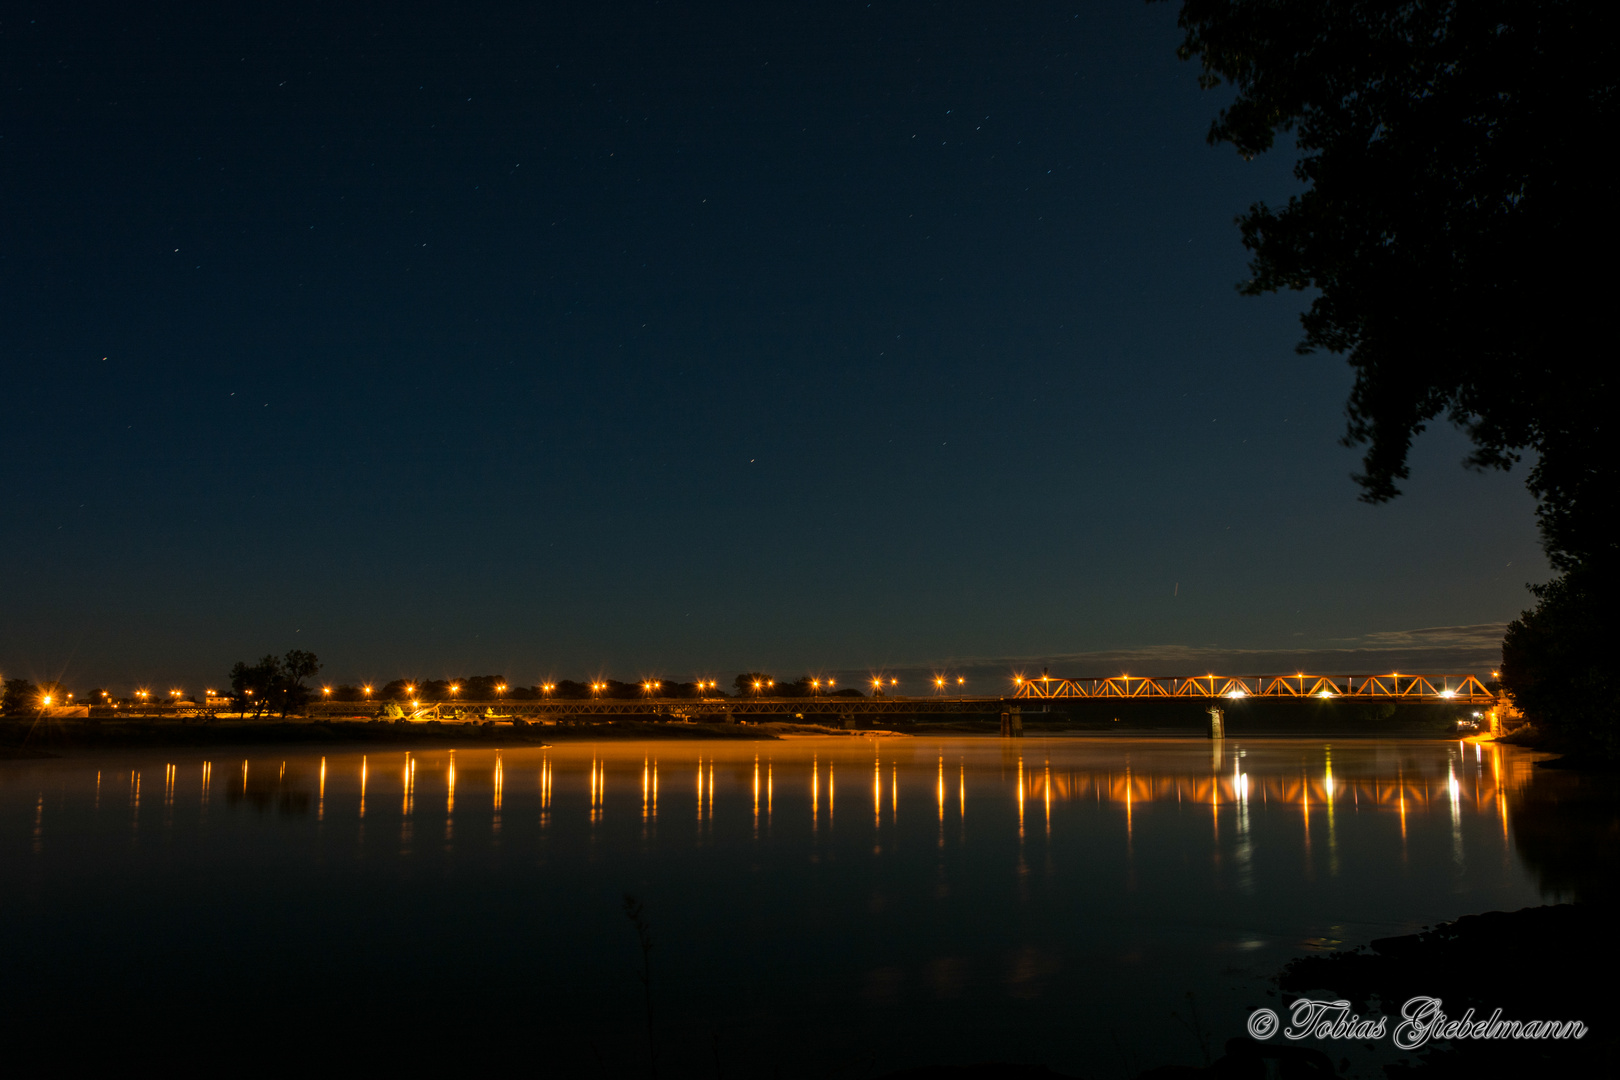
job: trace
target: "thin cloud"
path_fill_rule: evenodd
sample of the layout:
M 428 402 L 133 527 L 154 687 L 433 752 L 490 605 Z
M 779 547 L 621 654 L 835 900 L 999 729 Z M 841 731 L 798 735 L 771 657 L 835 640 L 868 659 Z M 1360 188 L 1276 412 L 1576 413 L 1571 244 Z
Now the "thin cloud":
M 1206 674 L 1245 675 L 1305 673 L 1344 676 L 1380 675 L 1397 671 L 1418 674 L 1483 674 L 1498 667 L 1505 622 L 1373 632 L 1353 639 L 1338 639 L 1311 647 L 1266 649 L 1184 645 L 1162 645 L 1127 649 L 1024 655 L 960 657 L 934 664 L 888 665 L 884 670 L 915 688 L 936 674 L 964 675 L 982 691 L 1019 673 L 1028 676 L 1047 670 L 1059 677 L 1086 678 L 1125 674 L 1162 677 Z

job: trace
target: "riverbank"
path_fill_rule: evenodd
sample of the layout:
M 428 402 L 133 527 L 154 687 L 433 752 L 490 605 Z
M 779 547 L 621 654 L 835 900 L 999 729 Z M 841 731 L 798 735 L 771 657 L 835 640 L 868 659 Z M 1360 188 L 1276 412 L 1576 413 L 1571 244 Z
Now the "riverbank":
M 1414 934 L 1373 940 L 1361 948 L 1295 958 L 1276 977 L 1277 996 L 1265 1002 L 1287 1024 L 1291 1002 L 1300 998 L 1349 1001 L 1353 1014 L 1387 1017 L 1382 1055 L 1387 1076 L 1470 1077 L 1512 1075 L 1595 1076 L 1620 1073 L 1620 988 L 1612 976 L 1620 951 L 1613 929 L 1620 890 L 1620 778 L 1612 769 L 1589 769 L 1567 759 L 1537 761 L 1525 786 L 1508 791 L 1510 824 L 1516 853 L 1535 872 L 1542 896 L 1561 901 L 1548 906 L 1465 915 Z M 1391 1038 L 1405 1003 L 1420 997 L 1440 999 L 1446 1017 L 1456 1020 L 1472 1010 L 1474 1020 L 1535 1021 L 1581 1021 L 1589 1031 L 1579 1039 L 1436 1038 L 1393 1061 Z M 1254 1070 L 1257 1053 L 1269 1053 L 1289 1041 L 1275 1035 L 1265 1044 L 1242 1036 L 1226 1042 L 1226 1056 L 1204 1069 L 1173 1067 L 1143 1073 L 1144 1080 L 1245 1075 Z M 1337 1063 L 1357 1044 L 1305 1041 L 1292 1049 L 1321 1048 Z
M 412 745 L 498 743 L 505 746 L 541 746 L 573 742 L 653 740 L 687 741 L 700 740 L 756 741 L 811 737 L 892 737 L 899 733 L 884 729 L 847 730 L 803 723 L 709 723 L 627 720 L 565 721 L 545 724 L 516 721 L 455 722 L 451 721 L 406 722 L 291 718 L 283 720 L 197 720 L 136 718 L 116 721 L 0 721 L 0 760 L 47 758 L 78 751 L 151 747 L 207 747 L 243 745 Z
M 1406 1001 L 1435 997 L 1448 1020 L 1491 1021 L 1579 1021 L 1586 1029 L 1580 1038 L 1466 1037 L 1434 1038 L 1379 1068 L 1366 1060 L 1354 1076 L 1465 1078 L 1516 1076 L 1596 1077 L 1616 1075 L 1619 994 L 1610 975 L 1618 950 L 1612 931 L 1612 909 L 1594 904 L 1564 904 L 1466 916 L 1416 934 L 1375 940 L 1363 948 L 1292 960 L 1275 979 L 1283 1000 L 1266 1002 L 1285 1026 L 1291 1022 L 1290 1004 L 1297 999 L 1349 1002 L 1349 1013 L 1367 1020 L 1386 1019 L 1381 1043 L 1389 1050 Z M 1367 1050 L 1369 1042 L 1289 1039 L 1279 1032 L 1262 1041 L 1245 1034 L 1228 1039 L 1207 1066 L 1165 1065 L 1139 1072 L 1135 1080 L 1234 1080 L 1268 1076 L 1330 1079 L 1352 1068 L 1345 1053 Z M 1080 1080 L 1036 1064 L 983 1063 L 974 1065 L 920 1067 L 888 1073 L 881 1080 Z
M 1292 1042 L 1279 1032 L 1262 1041 L 1247 1035 L 1227 1039 L 1223 1055 L 1205 1067 L 1165 1066 L 1139 1073 L 1138 1080 L 1167 1080 L 1262 1075 L 1269 1060 L 1300 1076 L 1332 1076 L 1344 1068 L 1345 1054 L 1380 1042 L 1389 1060 L 1381 1070 L 1388 1077 L 1577 1076 L 1615 1075 L 1620 1046 L 1615 1011 L 1620 998 L 1611 974 L 1620 949 L 1612 932 L 1613 909 L 1603 904 L 1577 903 L 1467 915 L 1416 934 L 1375 940 L 1363 948 L 1293 959 L 1276 978 L 1282 1001 L 1268 1004 L 1278 1015 L 1281 1028 L 1291 1024 L 1294 1001 L 1348 1002 L 1351 1017 L 1384 1021 L 1383 1035 L 1376 1040 L 1312 1039 Z M 1407 1038 L 1421 1037 L 1423 1019 L 1468 1022 L 1449 1031 L 1437 1024 L 1408 1051 L 1397 1050 L 1394 1039 L 1406 1013 L 1419 1016 L 1418 1025 L 1408 1025 Z M 1547 1021 L 1565 1037 L 1538 1037 Z M 1436 998 L 1431 1011 L 1407 1003 Z
M 109 720 L 0 720 L 0 760 L 58 756 L 65 752 L 103 748 L 198 747 L 237 745 L 420 745 L 497 741 L 504 745 L 540 746 L 567 742 L 653 740 L 770 740 L 818 737 L 852 738 L 967 737 L 999 738 L 999 721 L 989 718 L 906 720 L 889 727 L 846 727 L 800 722 L 742 720 L 730 723 L 646 718 L 598 718 L 537 722 L 520 719 L 406 721 L 296 717 L 273 719 L 132 717 Z M 1078 725 L 1062 717 L 1048 719 L 1037 715 L 1024 719 L 1024 738 L 1203 738 L 1205 731 L 1183 727 L 1134 724 Z M 1340 727 L 1327 730 L 1280 727 L 1229 735 L 1233 738 L 1332 738 L 1338 740 L 1389 738 L 1392 733 Z M 1423 729 L 1398 733 L 1405 738 L 1455 739 L 1455 734 Z

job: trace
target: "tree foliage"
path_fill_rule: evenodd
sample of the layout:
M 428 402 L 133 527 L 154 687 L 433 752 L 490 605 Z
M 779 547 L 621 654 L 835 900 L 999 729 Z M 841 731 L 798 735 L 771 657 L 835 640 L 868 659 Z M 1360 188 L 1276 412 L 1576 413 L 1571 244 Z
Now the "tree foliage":
M 1617 481 L 1609 391 L 1615 363 L 1609 310 L 1619 207 L 1609 145 L 1620 110 L 1620 64 L 1613 49 L 1620 8 L 1593 0 L 1367 0 L 1300 4 L 1277 0 L 1183 0 L 1181 57 L 1200 59 L 1204 86 L 1230 85 L 1236 93 L 1212 124 L 1208 137 L 1252 158 L 1289 133 L 1299 154 L 1294 174 L 1306 187 L 1279 209 L 1257 202 L 1239 220 L 1243 243 L 1253 255 L 1246 294 L 1314 289 L 1298 350 L 1344 353 L 1355 372 L 1345 442 L 1364 446 L 1363 498 L 1377 503 L 1398 495 L 1413 439 L 1437 418 L 1449 419 L 1472 438 L 1471 466 L 1507 469 L 1528 455 L 1543 547 L 1561 578 L 1534 589 L 1539 603 L 1510 626 L 1504 643 L 1503 682 L 1520 707 L 1567 749 L 1614 756 L 1620 667 L 1605 643 L 1601 614 L 1613 605 L 1620 542 L 1605 510 Z
M 322 664 L 314 653 L 302 650 L 291 650 L 281 658 L 267 654 L 254 664 L 239 661 L 230 669 L 229 682 L 239 711 L 244 712 L 251 710 L 257 717 L 273 709 L 283 716 L 302 710 L 309 700 L 310 690 L 306 682 L 319 672 Z
M 9 716 L 21 716 L 36 712 L 40 706 L 40 690 L 30 680 L 19 678 L 10 678 L 0 684 L 0 713 Z
M 1592 570 L 1581 567 L 1533 590 L 1539 603 L 1509 626 L 1503 644 L 1502 681 L 1518 708 L 1548 737 L 1549 745 L 1584 758 L 1620 758 L 1620 726 L 1615 715 L 1620 704 L 1620 675 L 1615 668 L 1613 639 L 1607 636 L 1613 619 L 1606 599 L 1613 591 L 1602 589 Z
M 1239 218 L 1243 242 L 1253 255 L 1246 293 L 1315 289 L 1299 349 L 1344 353 L 1355 371 L 1346 441 L 1364 447 L 1363 498 L 1381 502 L 1398 495 L 1413 438 L 1440 416 L 1460 425 L 1473 440 L 1472 466 L 1508 468 L 1528 452 L 1535 458 L 1528 477 L 1547 554 L 1557 569 L 1613 560 L 1617 540 L 1602 518 L 1615 475 L 1607 394 L 1613 354 L 1609 309 L 1617 210 L 1615 175 L 1607 156 L 1620 102 L 1614 44 L 1620 7 L 1590 0 L 1418 0 L 1411 2 L 1290 3 L 1285 0 L 1184 0 L 1180 56 L 1201 61 L 1203 85 L 1230 84 L 1236 95 L 1213 123 L 1208 137 L 1253 157 L 1290 133 L 1300 155 L 1294 173 L 1307 187 L 1280 209 L 1259 202 Z

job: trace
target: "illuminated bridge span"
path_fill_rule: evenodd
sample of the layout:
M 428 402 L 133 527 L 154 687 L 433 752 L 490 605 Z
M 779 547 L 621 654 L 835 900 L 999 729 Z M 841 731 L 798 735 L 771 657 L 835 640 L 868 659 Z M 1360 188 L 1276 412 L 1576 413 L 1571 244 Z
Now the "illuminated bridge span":
M 1066 679 L 1044 676 L 1032 679 L 1016 679 L 1015 698 L 1055 699 L 1077 698 L 1141 699 L 1148 698 L 1339 698 L 1450 701 L 1485 704 L 1495 703 L 1498 696 L 1473 675 L 1403 675 L 1330 677 L 1299 674 L 1291 676 L 1257 676 L 1135 677 L 1126 675 L 1092 679 Z
M 1102 698 L 1117 701 L 1175 699 L 1305 698 L 1498 704 L 1498 695 L 1473 675 L 1392 675 L 1371 677 L 1281 676 L 1115 677 L 1090 679 L 1014 678 L 1011 696 L 901 696 L 890 692 L 869 697 L 730 697 L 611 699 L 558 699 L 413 703 L 405 706 L 405 718 L 419 720 L 464 714 L 537 719 L 651 716 L 690 719 L 707 717 L 800 719 L 809 720 L 919 714 L 994 714 L 1025 700 Z M 309 709 L 314 716 L 351 716 L 361 709 L 380 715 L 387 703 L 318 702 Z

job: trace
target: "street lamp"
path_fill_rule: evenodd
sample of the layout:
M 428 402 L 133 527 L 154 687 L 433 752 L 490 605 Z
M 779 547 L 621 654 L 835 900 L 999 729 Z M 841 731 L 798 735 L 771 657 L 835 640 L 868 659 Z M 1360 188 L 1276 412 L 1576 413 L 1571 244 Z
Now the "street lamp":
M 498 696 L 502 696 L 507 688 L 507 684 L 503 682 L 496 685 L 495 689 Z
M 372 690 L 372 686 L 369 684 L 363 686 L 363 694 L 367 697 L 371 696 Z

